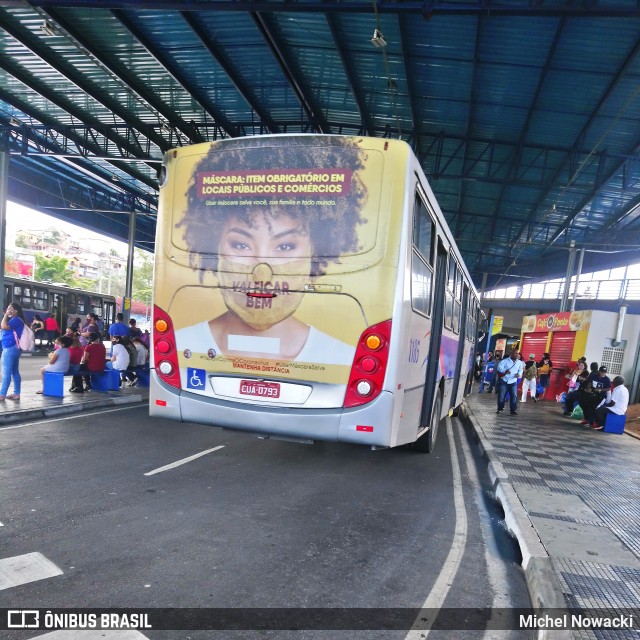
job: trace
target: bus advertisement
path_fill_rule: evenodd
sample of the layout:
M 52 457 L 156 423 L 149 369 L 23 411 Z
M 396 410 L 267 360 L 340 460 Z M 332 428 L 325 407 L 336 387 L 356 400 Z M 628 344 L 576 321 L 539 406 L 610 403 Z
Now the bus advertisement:
M 157 416 L 249 431 L 263 435 L 304 441 L 325 440 L 389 447 L 413 442 L 419 450 L 432 450 L 440 419 L 461 403 L 472 367 L 479 309 L 477 295 L 431 191 L 408 144 L 385 139 L 300 134 L 229 139 L 177 149 L 166 154 L 162 172 L 156 249 L 150 413 Z

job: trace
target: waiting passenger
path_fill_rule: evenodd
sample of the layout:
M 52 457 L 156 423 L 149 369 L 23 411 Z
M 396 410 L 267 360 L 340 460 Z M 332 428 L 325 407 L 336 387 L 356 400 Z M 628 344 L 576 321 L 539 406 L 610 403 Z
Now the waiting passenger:
M 121 372 L 126 372 L 130 361 L 130 355 L 124 343 L 124 339 L 128 340 L 128 338 L 120 336 L 113 336 L 111 340 L 112 344 L 112 355 L 110 360 L 106 362 L 106 368 L 120 371 Z M 120 380 L 120 387 L 123 381 Z
M 148 366 L 149 351 L 144 344 L 141 337 L 135 337 L 132 341 L 136 351 L 135 367 L 130 365 L 129 369 L 133 369 L 133 375 L 126 374 L 129 380 L 129 386 L 136 386 L 138 382 L 139 372 Z
M 97 331 L 90 334 L 88 338 L 89 342 L 85 348 L 81 363 L 79 368 L 80 372 L 101 372 L 105 370 L 105 366 L 106 350 L 100 339 L 100 335 Z M 84 376 L 85 385 L 83 389 L 83 376 L 79 375 L 73 377 L 71 391 L 78 393 L 91 390 L 91 383 L 89 374 Z
M 529 360 L 525 363 L 525 368 L 523 378 L 521 403 L 526 403 L 527 393 L 529 390 L 532 400 L 535 402 L 539 401 L 536 396 L 537 376 L 537 368 L 535 360 L 535 354 L 531 353 L 529 356 Z
M 34 337 L 37 342 L 39 339 L 39 346 L 35 349 L 39 351 L 42 347 L 42 342 L 46 335 L 45 324 L 40 315 L 34 313 L 34 319 L 31 324 L 31 328 L 34 333 Z
M 603 400 L 609 401 L 611 397 L 611 381 L 606 374 L 607 370 L 607 366 L 601 366 L 596 376 L 590 374 L 587 380 L 587 384 L 585 388 L 585 392 L 580 394 L 579 399 L 579 403 L 583 411 L 584 418 L 581 422 L 582 425 L 587 427 L 591 425 L 595 422 L 595 409 L 600 405 Z
M 618 415 L 625 415 L 629 402 L 629 392 L 624 385 L 624 378 L 621 376 L 616 376 L 612 382 L 612 389 L 609 401 L 603 400 L 598 406 L 595 411 L 595 419 L 591 426 L 593 430 L 603 430 L 608 414 L 612 413 Z
M 129 335 L 131 339 L 138 337 L 142 334 L 142 331 L 137 327 L 137 323 L 135 319 L 131 318 L 129 321 Z
M 540 384 L 543 388 L 543 392 L 538 395 L 540 399 L 544 398 L 547 389 L 550 385 L 550 377 L 553 365 L 549 353 L 545 352 L 541 360 L 537 365 L 539 380 Z
M 108 333 L 110 337 L 119 336 L 130 336 L 130 330 L 128 326 L 124 323 L 124 317 L 122 313 L 118 313 L 116 316 L 116 322 L 110 325 Z
M 566 394 L 563 415 L 567 416 L 571 416 L 582 394 L 586 393 L 587 388 L 590 388 L 589 374 L 586 370 L 582 370 L 578 376 L 576 382 L 577 386 Z
M 568 388 L 565 397 L 563 415 L 568 416 L 572 413 L 574 406 L 578 399 L 578 390 L 580 383 L 586 376 L 586 363 L 581 359 L 577 362 L 573 371 L 565 376 L 568 380 Z
M 80 366 L 84 352 L 84 349 L 80 343 L 78 333 L 69 328 L 66 335 L 71 338 L 72 342 L 71 346 L 69 347 L 70 359 L 69 372 L 75 374 L 80 371 Z M 72 388 L 69 390 L 73 390 L 73 386 Z
M 53 315 L 51 315 L 46 318 L 44 322 L 46 331 L 47 343 L 46 347 L 50 348 L 54 348 L 54 342 L 61 332 L 57 321 Z
M 42 385 L 44 388 L 44 376 L 45 372 L 68 373 L 70 362 L 70 353 L 69 349 L 74 341 L 67 335 L 57 338 L 54 345 L 55 349 L 50 355 L 48 364 L 41 368 L 40 373 Z M 39 389 L 36 394 L 43 394 L 43 389 Z

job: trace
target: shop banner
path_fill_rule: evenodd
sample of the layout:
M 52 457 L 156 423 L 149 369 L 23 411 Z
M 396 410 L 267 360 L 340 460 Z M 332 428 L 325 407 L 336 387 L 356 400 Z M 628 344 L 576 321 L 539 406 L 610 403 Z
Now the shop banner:
M 591 321 L 592 310 L 582 311 L 562 312 L 549 314 L 525 316 L 523 319 L 522 329 L 522 333 L 529 333 L 549 331 L 555 332 L 560 331 L 584 331 L 589 330 Z

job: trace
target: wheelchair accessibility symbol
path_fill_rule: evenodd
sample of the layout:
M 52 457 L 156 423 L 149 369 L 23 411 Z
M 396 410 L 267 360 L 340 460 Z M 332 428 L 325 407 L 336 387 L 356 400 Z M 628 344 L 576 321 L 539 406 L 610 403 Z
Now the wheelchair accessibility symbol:
M 206 386 L 206 372 L 204 369 L 192 368 L 187 368 L 187 388 L 200 390 L 204 390 Z

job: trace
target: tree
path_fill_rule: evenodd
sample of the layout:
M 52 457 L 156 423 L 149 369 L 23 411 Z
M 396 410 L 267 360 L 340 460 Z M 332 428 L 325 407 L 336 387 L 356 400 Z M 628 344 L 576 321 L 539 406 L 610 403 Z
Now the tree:
M 36 280 L 43 281 L 60 282 L 68 284 L 71 286 L 77 286 L 76 280 L 74 274 L 69 268 L 69 260 L 59 256 L 53 256 L 49 259 L 42 253 L 35 254 L 36 265 L 35 276 Z
M 15 242 L 15 246 L 21 248 L 30 248 L 30 244 L 25 233 L 21 231 L 18 231 Z
M 59 246 L 62 242 L 62 235 L 60 231 L 56 229 L 47 229 L 43 234 L 43 241 L 47 244 L 55 246 Z
M 153 254 L 136 248 L 134 255 L 134 261 L 132 295 L 133 299 L 144 303 L 149 306 L 151 306 L 153 282 Z

